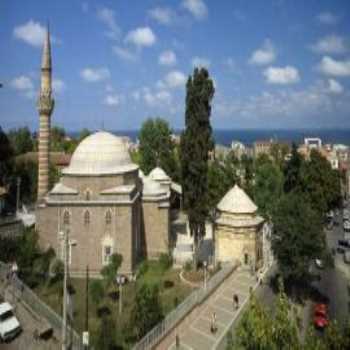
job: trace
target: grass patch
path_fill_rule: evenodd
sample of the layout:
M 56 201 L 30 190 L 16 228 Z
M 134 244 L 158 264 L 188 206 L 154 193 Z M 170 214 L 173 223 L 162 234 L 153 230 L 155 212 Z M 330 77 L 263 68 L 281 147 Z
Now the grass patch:
M 131 282 L 124 285 L 122 293 L 123 311 L 120 316 L 118 311 L 119 299 L 118 288 L 112 285 L 106 292 L 104 297 L 98 305 L 92 302 L 90 295 L 89 298 L 89 328 L 93 344 L 101 321 L 98 315 L 99 309 L 106 308 L 110 311 L 112 317 L 116 324 L 117 343 L 125 349 L 130 348 L 132 344 L 130 337 L 130 317 L 134 304 L 137 288 L 143 284 L 153 285 L 157 285 L 160 291 L 160 296 L 163 314 L 167 314 L 190 293 L 192 289 L 188 286 L 182 283 L 179 277 L 179 270 L 170 268 L 165 270 L 163 265 L 156 261 L 149 261 L 146 268 L 142 267 L 141 272 L 136 282 Z M 74 310 L 74 321 L 73 326 L 80 334 L 84 329 L 85 321 L 86 283 L 85 279 L 71 279 L 71 284 L 74 290 L 73 298 Z M 39 297 L 54 309 L 57 313 L 62 314 L 62 283 L 59 282 L 52 285 L 47 284 L 36 287 L 35 291 Z M 90 285 L 94 281 L 90 278 Z

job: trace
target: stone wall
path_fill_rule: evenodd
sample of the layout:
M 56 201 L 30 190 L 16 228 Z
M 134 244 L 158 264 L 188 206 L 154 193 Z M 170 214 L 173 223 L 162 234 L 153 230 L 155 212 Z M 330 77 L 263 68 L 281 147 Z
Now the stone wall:
M 169 213 L 169 204 L 168 200 L 164 203 L 156 201 L 147 201 L 143 200 L 142 205 L 142 212 L 144 228 L 144 241 L 146 256 L 149 258 L 157 258 L 162 253 L 169 253 L 169 234 L 170 230 Z

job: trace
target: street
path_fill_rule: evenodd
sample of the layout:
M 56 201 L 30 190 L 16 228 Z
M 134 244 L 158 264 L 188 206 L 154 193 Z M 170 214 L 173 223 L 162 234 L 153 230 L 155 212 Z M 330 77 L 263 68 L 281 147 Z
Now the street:
M 335 265 L 334 268 L 318 269 L 321 278 L 319 282 L 315 284 L 323 295 L 329 299 L 329 315 L 330 319 L 336 319 L 339 323 L 343 323 L 349 315 L 349 294 L 347 286 L 350 275 L 350 265 L 345 265 L 343 258 L 343 254 L 337 253 L 334 258 Z M 338 247 L 338 239 L 344 239 L 342 212 L 340 211 L 339 215 L 334 217 L 338 225 L 334 225 L 332 229 L 327 231 L 326 235 L 328 247 L 331 249 Z M 349 272 L 348 276 L 345 272 Z

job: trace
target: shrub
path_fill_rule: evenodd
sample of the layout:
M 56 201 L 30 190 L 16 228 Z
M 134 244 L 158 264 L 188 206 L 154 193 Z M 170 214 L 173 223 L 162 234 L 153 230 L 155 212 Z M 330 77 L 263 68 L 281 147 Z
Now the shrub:
M 95 305 L 99 305 L 104 297 L 104 289 L 101 281 L 99 280 L 95 280 L 93 281 L 92 281 L 89 287 L 89 292 L 92 300 Z
M 159 259 L 159 263 L 161 267 L 162 270 L 165 271 L 169 269 L 172 265 L 173 261 L 172 262 L 172 258 L 170 254 L 161 253 Z
M 168 289 L 173 287 L 174 286 L 174 282 L 169 280 L 165 280 L 163 284 L 165 289 Z
M 144 275 L 145 275 L 149 268 L 149 265 L 147 260 L 144 260 L 139 266 L 137 273 L 137 278 L 142 277 Z

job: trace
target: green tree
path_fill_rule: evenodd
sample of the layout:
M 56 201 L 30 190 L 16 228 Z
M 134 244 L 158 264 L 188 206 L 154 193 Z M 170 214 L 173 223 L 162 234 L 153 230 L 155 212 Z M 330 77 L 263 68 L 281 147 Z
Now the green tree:
M 279 167 L 272 163 L 269 159 L 257 167 L 255 173 L 255 181 L 253 187 L 253 197 L 258 207 L 260 212 L 267 218 L 271 219 L 275 208 L 278 201 L 283 193 L 283 174 Z
M 301 169 L 301 187 L 303 192 L 306 193 L 309 198 L 310 202 L 314 209 L 318 211 L 322 216 L 331 209 L 339 205 L 341 197 L 341 181 L 340 174 L 337 170 L 333 170 L 328 160 L 324 157 L 316 150 L 312 150 L 310 156 L 310 160 L 304 163 Z
M 296 192 L 292 192 L 280 198 L 276 206 L 273 216 L 274 227 L 272 238 L 272 249 L 278 261 L 279 269 L 284 280 L 293 283 L 307 281 L 311 276 L 309 271 L 310 263 L 316 258 L 322 258 L 326 253 L 326 248 L 325 237 L 322 225 L 322 221 L 318 213 L 312 209 L 307 199 L 305 199 L 305 195 Z
M 114 282 L 117 275 L 119 269 L 122 263 L 122 255 L 115 253 L 110 256 L 110 259 L 108 265 L 104 266 L 101 271 L 101 275 L 102 275 L 106 283 L 106 286 L 109 287 Z
M 51 139 L 50 147 L 51 151 L 63 151 L 64 149 L 65 140 L 66 134 L 64 128 L 56 126 L 53 126 L 51 129 L 50 134 L 51 132 Z
M 188 216 L 190 232 L 194 239 L 194 264 L 197 269 L 198 247 L 199 243 L 205 234 L 205 221 L 208 216 L 208 166 L 209 152 L 213 150 L 212 128 L 210 124 L 211 106 L 211 102 L 215 91 L 213 82 L 209 76 L 208 71 L 204 68 L 199 69 L 195 68 L 193 75 L 189 77 L 186 87 L 186 100 L 185 129 L 181 137 L 181 149 L 180 154 L 182 178 L 183 204 Z
M 13 171 L 13 159 L 14 151 L 8 137 L 1 127 L 0 128 L 0 186 L 3 186 L 8 184 Z
M 34 144 L 30 130 L 26 127 L 21 127 L 23 128 L 13 129 L 9 131 L 8 136 L 12 145 L 13 150 L 14 148 L 15 155 L 18 155 L 33 151 L 34 147 Z
M 291 157 L 289 161 L 288 161 L 284 170 L 285 179 L 284 186 L 284 190 L 287 194 L 288 193 L 294 190 L 298 189 L 301 183 L 301 168 L 303 164 L 304 161 L 302 157 L 298 152 L 297 147 L 295 143 L 293 143 L 292 148 Z
M 137 339 L 141 338 L 159 322 L 163 319 L 162 309 L 159 297 L 159 290 L 157 286 L 153 285 L 144 284 L 137 290 L 136 295 L 135 302 L 131 317 L 131 321 L 134 326 Z
M 253 188 L 254 172 L 254 168 L 253 159 L 245 154 L 243 154 L 241 158 L 241 166 L 244 174 L 243 181 L 242 185 L 247 194 L 252 197 L 253 195 Z
M 270 152 L 271 156 L 274 161 L 274 163 L 282 169 L 285 162 L 285 159 L 287 155 L 289 152 L 289 148 L 288 144 L 283 143 L 273 142 L 271 145 Z
M 78 139 L 78 143 L 79 143 L 85 138 L 91 135 L 91 131 L 89 129 L 85 128 L 84 128 L 80 131 Z
M 178 173 L 175 155 L 175 146 L 171 137 L 172 132 L 167 121 L 160 118 L 153 119 L 149 118 L 142 125 L 139 135 L 140 146 L 139 147 L 140 166 L 146 175 L 153 169 L 158 166 L 162 168 L 172 179 L 178 179 Z
M 232 188 L 235 184 L 239 182 L 238 174 L 239 170 L 239 160 L 232 154 L 230 154 L 221 161 L 216 159 L 208 164 L 208 205 L 210 210 L 214 209 L 223 196 L 227 193 L 228 190 Z

